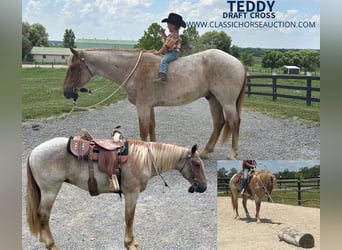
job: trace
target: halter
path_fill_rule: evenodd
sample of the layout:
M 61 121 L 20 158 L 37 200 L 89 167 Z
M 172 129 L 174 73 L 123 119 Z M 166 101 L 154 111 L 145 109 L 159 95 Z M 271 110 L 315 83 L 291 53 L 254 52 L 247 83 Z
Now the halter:
M 93 73 L 85 62 L 85 59 L 83 55 L 83 54 L 82 50 L 80 53 L 80 59 L 79 57 L 80 62 L 84 65 L 92 77 L 95 75 Z
M 109 96 L 95 104 L 85 107 L 77 107 L 79 108 L 83 108 L 88 109 L 96 106 L 106 101 L 112 97 L 114 95 L 122 88 L 124 84 L 126 84 L 135 71 L 141 59 L 142 54 L 142 50 L 141 49 L 136 62 L 132 70 L 126 78 L 118 87 L 118 88 L 113 91 Z M 85 61 L 85 59 L 82 53 L 82 57 L 80 59 L 81 63 L 84 64 L 88 71 L 93 77 L 94 75 L 86 64 Z M 83 92 L 92 93 L 97 90 L 91 91 L 93 90 L 89 89 L 83 87 L 83 88 L 80 89 L 80 92 Z M 74 101 L 73 104 L 76 105 L 76 101 Z M 109 85 L 110 84 L 106 85 L 109 86 Z
M 183 165 L 179 171 L 180 171 L 181 174 L 183 170 L 188 162 L 191 158 L 192 157 L 188 155 L 188 156 L 185 161 Z

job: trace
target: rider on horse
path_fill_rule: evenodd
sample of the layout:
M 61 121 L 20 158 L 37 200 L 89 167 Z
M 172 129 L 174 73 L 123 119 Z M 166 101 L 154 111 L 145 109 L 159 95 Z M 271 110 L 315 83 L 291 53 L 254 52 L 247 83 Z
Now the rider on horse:
M 241 194 L 243 194 L 245 186 L 246 186 L 247 182 L 248 173 L 252 170 L 256 168 L 257 164 L 255 160 L 243 160 L 242 163 L 243 178 L 240 185 Z

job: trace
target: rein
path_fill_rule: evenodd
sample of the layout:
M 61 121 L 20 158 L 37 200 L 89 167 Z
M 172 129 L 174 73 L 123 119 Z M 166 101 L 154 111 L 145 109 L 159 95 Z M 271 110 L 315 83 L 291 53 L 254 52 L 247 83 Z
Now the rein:
M 261 184 L 261 185 L 268 197 L 272 202 L 273 204 L 274 202 L 271 196 L 267 190 L 262 180 L 261 180 L 259 175 L 256 176 L 258 181 L 259 185 Z

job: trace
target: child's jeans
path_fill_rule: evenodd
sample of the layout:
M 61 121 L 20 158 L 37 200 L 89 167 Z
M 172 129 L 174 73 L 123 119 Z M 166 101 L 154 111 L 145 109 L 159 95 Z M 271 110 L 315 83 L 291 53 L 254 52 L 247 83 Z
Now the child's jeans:
M 161 60 L 160 67 L 160 73 L 165 73 L 166 75 L 168 71 L 168 67 L 169 63 L 175 60 L 179 57 L 179 52 L 175 50 L 171 51 L 166 52 L 166 53 Z

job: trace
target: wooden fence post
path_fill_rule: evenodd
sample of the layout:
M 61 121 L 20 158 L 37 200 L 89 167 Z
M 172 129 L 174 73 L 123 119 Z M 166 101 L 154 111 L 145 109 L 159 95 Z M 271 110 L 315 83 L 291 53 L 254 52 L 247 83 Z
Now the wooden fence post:
M 276 75 L 272 75 L 272 93 L 273 101 L 277 100 L 277 77 Z
M 310 106 L 311 104 L 311 95 L 312 91 L 311 93 L 312 81 L 311 76 L 308 76 L 307 79 L 307 85 L 306 98 L 306 102 L 307 106 Z
M 251 93 L 251 80 L 248 76 L 247 81 L 247 89 L 248 97 L 250 97 Z
M 300 178 L 298 178 L 297 185 L 298 192 L 296 193 L 298 194 L 297 197 L 298 201 L 298 205 L 301 206 L 301 182 Z

